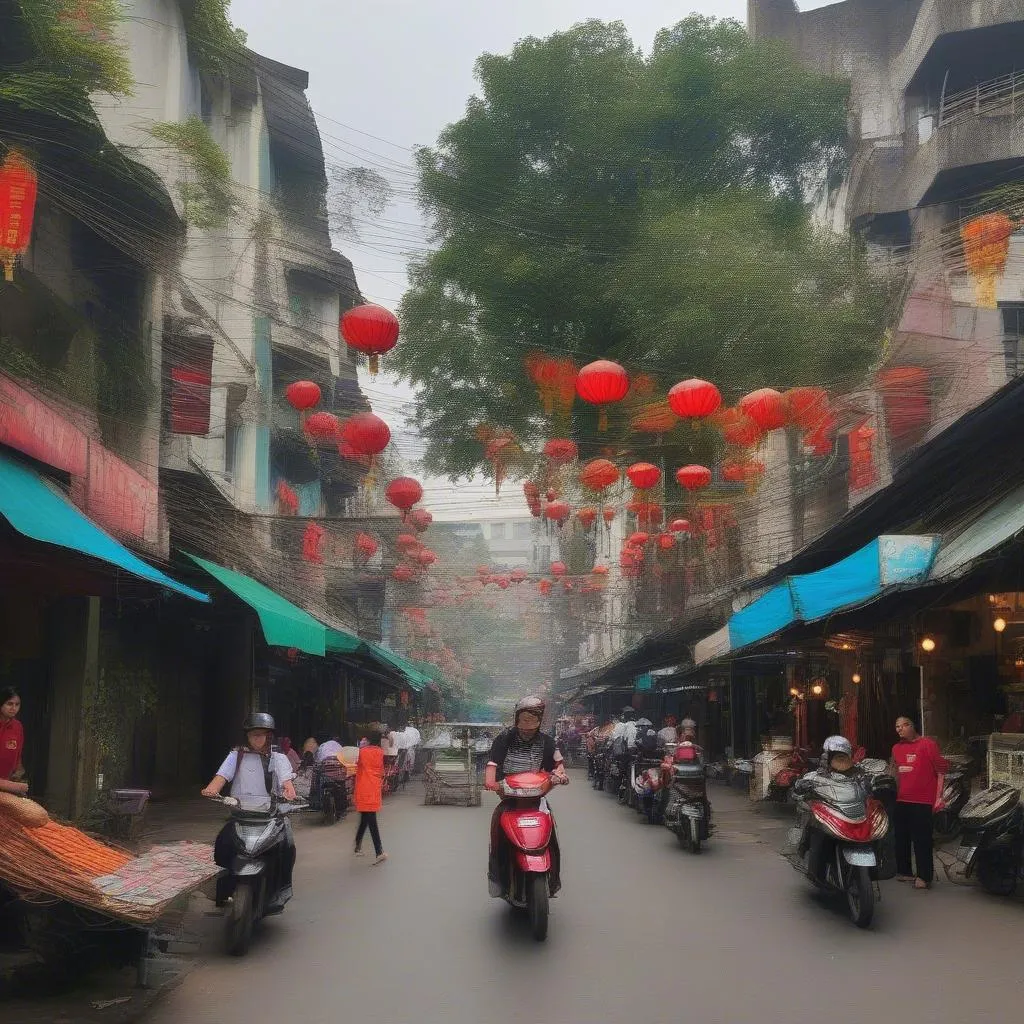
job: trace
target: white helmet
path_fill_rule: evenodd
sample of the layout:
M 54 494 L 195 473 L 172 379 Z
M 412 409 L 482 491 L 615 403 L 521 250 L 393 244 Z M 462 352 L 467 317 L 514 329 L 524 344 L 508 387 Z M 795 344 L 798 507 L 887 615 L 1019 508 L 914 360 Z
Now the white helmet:
M 823 754 L 826 758 L 826 760 L 830 760 L 832 755 L 839 754 L 844 754 L 849 757 L 852 757 L 852 746 L 849 740 L 840 735 L 835 735 L 826 739 L 823 745 Z

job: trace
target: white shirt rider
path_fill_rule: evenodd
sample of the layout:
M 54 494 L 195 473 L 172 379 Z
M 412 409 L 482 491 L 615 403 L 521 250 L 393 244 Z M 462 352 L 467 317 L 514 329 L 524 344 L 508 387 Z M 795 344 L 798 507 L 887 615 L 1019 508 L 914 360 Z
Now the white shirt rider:
M 231 750 L 215 774 L 231 784 L 230 795 L 238 800 L 243 807 L 250 810 L 268 810 L 271 802 L 266 786 L 263 758 L 253 751 L 241 751 Z M 275 796 L 282 797 L 284 784 L 294 779 L 295 775 L 286 755 L 279 752 L 270 754 L 269 766 Z

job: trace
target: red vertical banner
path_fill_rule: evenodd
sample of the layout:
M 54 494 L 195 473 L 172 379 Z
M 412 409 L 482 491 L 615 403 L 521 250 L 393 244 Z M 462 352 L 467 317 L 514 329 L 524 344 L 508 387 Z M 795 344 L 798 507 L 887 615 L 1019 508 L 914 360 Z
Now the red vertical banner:
M 862 490 L 874 484 L 877 479 L 874 455 L 876 432 L 864 421 L 848 433 L 849 463 L 849 488 L 851 492 Z

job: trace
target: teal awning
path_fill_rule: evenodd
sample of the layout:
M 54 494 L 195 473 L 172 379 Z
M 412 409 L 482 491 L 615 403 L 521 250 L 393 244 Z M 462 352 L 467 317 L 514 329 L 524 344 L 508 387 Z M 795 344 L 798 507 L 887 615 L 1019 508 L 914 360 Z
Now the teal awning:
M 419 693 L 431 681 L 429 676 L 417 668 L 413 663 L 387 648 L 364 639 L 361 645 L 362 649 L 371 657 L 397 670 L 408 682 L 411 688 Z
M 18 533 L 32 540 L 61 547 L 92 557 L 156 585 L 161 586 L 198 601 L 209 602 L 209 596 L 176 581 L 137 556 L 91 521 L 64 496 L 33 471 L 14 461 L 0 455 L 0 513 Z
M 191 560 L 257 612 L 267 644 L 274 646 L 296 648 L 306 653 L 323 657 L 326 653 L 328 628 L 308 613 L 252 578 L 190 554 L 186 553 Z
M 359 637 L 328 627 L 326 639 L 326 650 L 330 653 L 352 653 L 358 650 L 363 641 Z

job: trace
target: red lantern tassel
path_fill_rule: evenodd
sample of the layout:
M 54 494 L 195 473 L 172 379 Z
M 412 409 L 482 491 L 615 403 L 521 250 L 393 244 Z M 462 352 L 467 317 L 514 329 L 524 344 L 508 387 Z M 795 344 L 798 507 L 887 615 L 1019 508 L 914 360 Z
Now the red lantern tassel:
M 609 424 L 607 411 L 605 407 L 602 407 L 599 415 L 598 426 L 598 432 L 606 432 Z
M 369 374 L 373 377 L 377 376 L 379 369 L 379 354 L 372 354 L 368 356 L 368 364 Z

